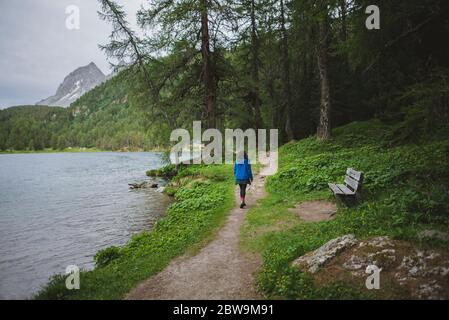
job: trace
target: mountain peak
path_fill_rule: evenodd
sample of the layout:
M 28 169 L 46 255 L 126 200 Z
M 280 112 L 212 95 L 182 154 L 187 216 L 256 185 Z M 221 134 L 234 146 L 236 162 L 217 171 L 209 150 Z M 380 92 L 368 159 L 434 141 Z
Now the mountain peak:
M 66 107 L 83 95 L 85 93 L 104 81 L 107 78 L 94 62 L 90 62 L 89 64 L 76 69 L 66 76 L 54 95 L 36 103 L 38 105 L 61 106 Z
M 94 62 L 91 62 L 87 65 L 83 67 L 88 68 L 90 68 L 97 69 L 101 71 L 98 67 Z M 83 68 L 82 66 L 81 68 Z

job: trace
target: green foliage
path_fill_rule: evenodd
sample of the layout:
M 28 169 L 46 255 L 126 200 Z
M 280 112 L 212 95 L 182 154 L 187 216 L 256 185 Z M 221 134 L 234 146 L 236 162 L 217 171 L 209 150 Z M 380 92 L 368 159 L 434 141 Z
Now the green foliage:
M 176 170 L 176 166 L 172 164 L 169 164 L 159 169 L 155 169 L 149 170 L 146 172 L 146 175 L 150 177 L 158 177 L 171 178 L 173 177 L 177 174 Z
M 393 100 L 391 104 L 399 110 L 395 115 L 402 118 L 403 120 L 392 133 L 391 145 L 397 145 L 402 143 L 411 142 L 419 143 L 438 134 L 442 137 L 448 136 L 449 132 L 449 126 L 447 125 L 449 121 L 449 86 L 447 78 L 448 70 L 436 70 L 431 73 L 430 80 L 424 81 L 405 88 L 397 98 Z M 405 105 L 409 107 L 400 107 Z
M 368 300 L 375 299 L 375 297 L 372 293 L 360 290 L 360 289 L 349 286 L 345 283 L 340 282 L 336 282 L 328 286 L 322 288 L 318 288 L 315 293 L 318 298 L 322 300 L 324 299 L 333 300 L 331 299 L 350 300 Z
M 175 194 L 176 201 L 169 207 L 165 216 L 159 220 L 150 232 L 143 232 L 133 236 L 129 243 L 122 247 L 112 247 L 99 251 L 95 257 L 96 266 L 94 270 L 81 272 L 80 277 L 81 289 L 69 291 L 65 288 L 63 276 L 54 276 L 48 285 L 36 295 L 36 299 L 119 299 L 138 283 L 156 273 L 166 266 L 173 258 L 182 254 L 189 249 L 195 249 L 212 236 L 224 222 L 225 217 L 234 203 L 234 184 L 231 178 L 232 167 L 224 166 L 192 166 L 182 170 L 183 175 L 175 177 L 173 181 L 181 184 Z M 213 183 L 196 179 L 206 176 L 210 179 L 226 176 L 226 179 Z M 191 183 L 192 178 L 195 182 Z
M 254 126 L 254 102 L 260 102 L 263 123 L 281 130 L 281 143 L 288 112 L 296 139 L 315 134 L 320 93 L 317 59 L 317 23 L 327 16 L 329 24 L 328 70 L 332 108 L 331 120 L 334 126 L 351 123 L 334 130 L 335 138 L 324 143 L 312 137 L 283 146 L 280 151 L 280 171 L 266 182 L 269 196 L 260 207 L 252 208 L 243 231 L 245 246 L 264 253 L 264 265 L 259 276 L 259 287 L 269 296 L 309 298 L 339 298 L 356 297 L 360 293 L 339 284 L 326 288 L 315 288 L 308 278 L 287 266 L 296 256 L 316 248 L 332 238 L 351 232 L 361 237 L 385 234 L 414 241 L 417 230 L 426 227 L 447 225 L 449 214 L 449 127 L 448 72 L 447 53 L 441 39 L 448 39 L 447 0 L 409 1 L 380 1 L 383 27 L 378 31 L 369 31 L 364 27 L 369 0 L 323 2 L 319 7 L 306 0 L 299 0 L 288 3 L 286 30 L 279 30 L 279 6 L 261 1 L 255 7 L 255 31 L 252 35 L 245 26 L 251 3 L 206 2 L 211 36 L 209 57 L 212 71 L 213 101 L 219 129 Z M 105 47 L 110 55 L 132 57 L 142 53 L 145 65 L 130 67 L 83 96 L 66 109 L 35 106 L 18 107 L 0 111 L 0 150 L 21 150 L 64 149 L 70 147 L 137 150 L 168 146 L 170 132 L 175 128 L 191 128 L 192 121 L 205 118 L 204 101 L 208 94 L 204 87 L 204 59 L 199 50 L 201 29 L 199 15 L 205 9 L 188 1 L 172 2 L 156 1 L 138 12 L 139 26 L 156 30 L 149 39 L 139 39 L 132 33 L 140 52 L 134 52 L 123 26 L 127 26 L 124 13 L 118 5 L 118 17 L 105 6 L 109 1 L 102 1 L 106 20 L 112 22 L 117 38 Z M 175 179 L 181 186 L 167 189 L 177 200 L 151 232 L 137 235 L 124 248 L 106 250 L 97 256 L 99 268 L 82 274 L 83 288 L 80 292 L 65 293 L 60 278 L 56 277 L 39 296 L 63 298 L 120 297 L 137 282 L 161 269 L 172 258 L 200 241 L 219 224 L 232 200 L 232 185 L 225 167 L 194 166 L 180 170 Z M 300 201 L 330 198 L 327 182 L 342 182 L 347 166 L 364 171 L 363 202 L 351 208 L 340 208 L 338 217 L 334 221 L 305 225 L 286 209 Z M 173 165 L 147 174 L 170 176 L 175 174 Z M 293 90 L 285 90 L 286 65 Z M 281 39 L 288 35 L 288 46 L 283 53 Z M 375 117 L 385 120 L 363 121 Z M 167 55 L 159 54 L 162 47 Z M 285 101 L 292 101 L 286 109 Z
M 328 142 L 321 142 L 312 137 L 280 148 L 280 166 L 276 175 L 268 178 L 267 185 L 269 196 L 261 202 L 260 207 L 251 208 L 242 231 L 242 244 L 249 249 L 263 254 L 263 265 L 258 277 L 258 285 L 261 291 L 269 297 L 309 299 L 335 299 L 374 298 L 365 291 L 340 283 L 324 288 L 316 287 L 307 276 L 290 267 L 290 263 L 299 256 L 316 249 L 331 239 L 351 233 L 360 238 L 385 235 L 420 243 L 416 235 L 418 231 L 426 228 L 447 229 L 449 222 L 449 172 L 447 152 L 449 138 L 441 139 L 439 132 L 435 132 L 435 138 L 424 141 L 420 144 L 407 144 L 394 147 L 386 147 L 397 125 L 387 126 L 376 120 L 366 122 L 355 123 L 336 129 L 334 139 Z M 363 200 L 359 204 L 349 207 L 341 205 L 335 220 L 317 223 L 305 223 L 287 209 L 299 202 L 318 199 L 331 199 L 332 195 L 327 186 L 329 182 L 342 182 L 348 166 L 366 173 L 363 188 Z
M 70 121 L 70 116 L 64 108 L 41 106 L 19 106 L 0 111 L 0 151 L 9 150 L 9 149 L 18 150 L 39 151 L 45 148 L 51 148 L 57 139 L 62 130 L 67 126 Z
M 111 247 L 106 248 L 97 252 L 94 257 L 95 267 L 99 268 L 103 267 L 110 263 L 114 260 L 119 258 L 120 256 L 120 248 L 115 246 L 111 246 Z
M 67 108 L 40 106 L 21 106 L 0 110 L 0 151 L 5 150 L 38 151 L 48 147 L 54 150 L 62 150 L 68 148 L 95 148 L 103 150 L 153 150 L 167 144 L 166 136 L 154 129 L 159 127 L 155 125 L 151 126 L 146 114 L 136 107 L 132 108 L 129 99 L 133 83 L 137 82 L 136 76 L 125 70 L 87 93 Z
M 74 118 L 71 124 L 64 134 L 68 138 L 64 143 L 69 143 L 73 146 L 83 146 L 85 147 L 94 146 L 101 149 L 110 150 L 145 150 L 154 149 L 160 146 L 155 141 L 153 134 L 148 131 L 149 125 L 149 119 L 137 108 L 132 107 L 130 101 L 130 96 L 131 90 L 138 78 L 128 70 L 124 70 L 106 82 L 90 91 L 72 104 L 68 110 L 72 114 Z
M 204 12 L 201 4 L 187 1 L 156 0 L 138 12 L 139 28 L 150 28 L 156 31 L 143 38 L 129 28 L 123 8 L 114 1 L 102 1 L 101 17 L 112 24 L 114 40 L 102 47 L 110 57 L 131 62 L 131 66 L 80 98 L 53 121 L 41 117 L 31 110 L 41 107 L 28 107 L 27 115 L 4 117 L 9 111 L 0 111 L 0 150 L 39 150 L 43 148 L 92 147 L 107 150 L 146 150 L 168 146 L 170 132 L 176 128 L 190 128 L 193 120 L 205 119 L 204 103 L 206 96 L 212 95 L 218 129 L 255 127 L 255 105 L 261 111 L 263 126 L 279 129 L 281 142 L 285 141 L 284 131 L 287 114 L 291 120 L 295 138 L 304 138 L 316 132 L 318 111 L 320 103 L 320 85 L 317 65 L 318 23 L 326 17 L 329 24 L 328 71 L 332 109 L 331 124 L 337 126 L 378 116 L 391 122 L 402 120 L 387 142 L 394 145 L 426 138 L 436 129 L 448 135 L 449 108 L 447 51 L 441 39 L 448 39 L 447 0 L 428 0 L 424 7 L 421 0 L 397 1 L 379 1 L 382 11 L 382 28 L 378 31 L 367 30 L 365 26 L 366 14 L 364 9 L 372 3 L 368 0 L 346 1 L 323 1 L 319 4 L 304 0 L 286 1 L 286 30 L 281 30 L 279 3 L 267 1 L 249 1 L 238 3 L 223 1 L 206 1 L 210 33 L 208 58 L 211 66 L 212 92 L 206 93 L 203 74 L 204 60 L 201 51 L 201 20 L 197 16 Z M 307 185 L 314 190 L 323 186 L 324 176 L 313 178 Z M 287 65 L 292 89 L 286 90 L 285 72 Z M 360 140 L 349 137 L 356 144 L 369 134 L 360 133 Z M 288 38 L 288 46 L 284 52 L 282 40 Z M 288 109 L 284 108 L 287 100 L 292 102 Z
M 176 188 L 170 187 L 172 186 L 167 186 L 166 188 L 165 186 L 164 193 L 170 196 L 174 196 L 176 193 Z
M 35 298 L 45 300 L 64 300 L 69 299 L 70 295 L 71 297 L 71 291 L 67 290 L 65 282 L 66 280 L 66 276 L 64 275 L 53 275 L 49 280 L 49 282 L 45 289 L 45 293 L 43 293 L 39 296 Z

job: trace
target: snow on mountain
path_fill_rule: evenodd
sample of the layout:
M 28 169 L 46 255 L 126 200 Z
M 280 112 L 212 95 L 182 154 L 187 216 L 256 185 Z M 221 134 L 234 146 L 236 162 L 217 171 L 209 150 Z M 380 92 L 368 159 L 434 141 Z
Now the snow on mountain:
M 90 90 L 107 79 L 106 77 L 100 69 L 92 61 L 90 64 L 76 69 L 67 76 L 65 78 L 58 88 L 55 95 L 47 98 L 36 103 L 38 105 L 59 106 L 66 107 Z

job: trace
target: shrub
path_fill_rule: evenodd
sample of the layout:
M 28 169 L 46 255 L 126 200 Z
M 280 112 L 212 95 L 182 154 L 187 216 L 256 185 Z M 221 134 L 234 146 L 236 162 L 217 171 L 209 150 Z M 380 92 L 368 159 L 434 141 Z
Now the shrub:
M 111 246 L 111 247 L 106 248 L 99 251 L 95 254 L 94 258 L 95 266 L 99 268 L 103 267 L 120 257 L 120 248 L 115 246 Z

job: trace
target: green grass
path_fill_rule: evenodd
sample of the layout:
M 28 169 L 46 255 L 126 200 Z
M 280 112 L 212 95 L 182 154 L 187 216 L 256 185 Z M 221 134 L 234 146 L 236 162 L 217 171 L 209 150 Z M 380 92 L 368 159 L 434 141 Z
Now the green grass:
M 152 231 L 137 234 L 124 247 L 111 247 L 101 251 L 95 256 L 96 266 L 94 270 L 80 272 L 80 290 L 66 290 L 65 285 L 65 277 L 61 275 L 54 276 L 46 287 L 35 296 L 36 299 L 117 299 L 121 298 L 140 282 L 161 270 L 175 257 L 187 252 L 194 252 L 213 236 L 222 225 L 228 213 L 234 204 L 232 170 L 231 166 L 191 166 L 182 170 L 174 179 L 172 183 L 176 201 L 169 207 L 165 216 L 157 222 Z
M 447 248 L 447 243 L 418 240 L 417 233 L 421 230 L 431 228 L 449 232 L 449 139 L 447 135 L 434 135 L 435 138 L 401 145 L 390 143 L 398 128 L 373 121 L 354 123 L 334 130 L 334 138 L 327 142 L 321 142 L 312 137 L 280 147 L 279 168 L 277 174 L 267 179 L 266 187 L 269 195 L 249 211 L 241 231 L 241 244 L 243 248 L 262 254 L 263 264 L 257 276 L 257 288 L 268 298 L 321 299 L 374 299 L 376 295 L 352 286 L 338 279 L 327 287 L 318 287 L 310 276 L 290 267 L 290 263 L 297 257 L 315 249 L 332 239 L 351 232 L 360 238 L 384 235 L 413 242 L 420 246 Z M 233 191 L 232 168 L 228 166 L 190 166 L 178 173 L 167 190 L 176 197 L 176 202 L 167 209 L 167 215 L 157 223 L 152 231 L 138 234 L 124 247 L 112 247 L 99 252 L 95 258 L 97 266 L 94 270 L 81 272 L 81 290 L 66 291 L 63 276 L 57 276 L 37 295 L 36 299 L 114 299 L 121 298 L 138 283 L 161 270 L 175 257 L 185 253 L 193 253 L 211 239 L 224 222 L 225 217 L 234 204 Z M 320 199 L 333 200 L 332 196 L 327 187 L 327 182 L 342 182 L 347 166 L 365 172 L 363 202 L 350 208 L 340 204 L 336 220 L 317 223 L 305 223 L 287 209 L 301 202 Z M 172 168 L 168 167 L 154 174 L 168 174 Z
M 277 174 L 267 180 L 268 197 L 261 201 L 260 206 L 251 208 L 242 229 L 242 247 L 263 255 L 263 265 L 257 277 L 258 288 L 267 298 L 340 299 L 375 298 L 370 294 L 339 282 L 325 288 L 318 288 L 310 277 L 289 266 L 296 257 L 316 249 L 331 239 L 351 233 L 361 238 L 380 235 L 386 235 L 428 246 L 443 246 L 448 244 L 422 243 L 417 238 L 417 231 L 429 228 L 447 231 L 449 223 L 449 141 L 448 137 L 389 147 L 395 127 L 385 125 L 377 120 L 355 123 L 336 129 L 332 141 L 321 142 L 313 137 L 280 147 L 280 165 Z M 347 167 L 352 167 L 365 173 L 363 200 L 359 205 L 348 207 L 340 204 L 336 220 L 317 223 L 305 223 L 287 209 L 298 203 L 309 200 L 323 199 L 334 200 L 327 186 L 328 182 L 342 182 Z

